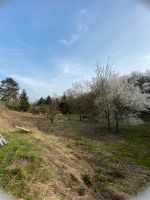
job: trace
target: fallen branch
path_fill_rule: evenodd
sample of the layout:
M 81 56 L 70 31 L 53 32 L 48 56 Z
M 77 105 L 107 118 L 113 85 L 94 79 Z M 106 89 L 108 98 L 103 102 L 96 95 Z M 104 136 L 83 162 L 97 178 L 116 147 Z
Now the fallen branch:
M 8 143 L 1 134 L 0 136 L 0 145 L 2 146 Z
M 16 129 L 19 131 L 23 133 L 27 133 L 32 132 L 30 130 L 23 127 L 16 126 Z

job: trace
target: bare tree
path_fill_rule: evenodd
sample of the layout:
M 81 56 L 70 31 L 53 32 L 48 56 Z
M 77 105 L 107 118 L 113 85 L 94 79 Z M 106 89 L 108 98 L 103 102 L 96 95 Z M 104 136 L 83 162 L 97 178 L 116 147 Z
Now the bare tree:
M 57 112 L 57 103 L 56 99 L 52 99 L 51 102 L 51 104 L 50 105 L 46 105 L 45 107 L 45 111 L 48 119 L 50 119 L 52 125 L 54 121 L 55 120 Z
M 85 116 L 87 112 L 86 111 L 85 107 L 86 99 L 85 95 L 86 93 L 85 89 L 84 85 L 85 86 L 83 82 L 74 82 L 73 85 L 73 90 L 74 100 L 74 104 L 76 112 L 77 113 L 79 114 L 80 120 L 81 121 L 82 121 L 84 114 Z
M 108 128 L 110 132 L 111 130 L 111 123 L 110 114 L 111 106 L 108 97 L 110 92 L 109 81 L 110 78 L 113 74 L 114 73 L 112 69 L 112 64 L 107 63 L 106 65 L 101 64 L 103 63 L 97 62 L 96 65 L 95 73 L 96 75 L 91 82 L 91 89 L 94 94 L 95 94 L 96 100 L 95 102 L 98 107 L 99 111 L 99 113 L 103 114 L 104 112 L 105 117 L 107 120 Z

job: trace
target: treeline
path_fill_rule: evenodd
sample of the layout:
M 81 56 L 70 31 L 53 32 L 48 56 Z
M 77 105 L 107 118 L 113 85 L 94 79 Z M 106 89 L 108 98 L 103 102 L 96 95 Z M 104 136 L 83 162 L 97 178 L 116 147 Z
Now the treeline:
M 65 92 L 65 103 L 69 109 L 69 112 L 79 115 L 79 119 L 82 120 L 87 117 L 93 121 L 97 121 L 101 118 L 102 119 L 106 119 L 109 131 L 115 126 L 116 132 L 119 132 L 119 127 L 121 122 L 130 124 L 129 125 L 142 122 L 142 118 L 150 118 L 150 71 L 147 70 L 146 73 L 134 72 L 129 75 L 125 76 L 121 76 L 115 72 L 110 64 L 103 65 L 100 63 L 96 63 L 95 76 L 91 78 L 91 80 L 80 82 L 73 83 L 73 87 Z
M 35 102 L 31 104 L 29 103 L 28 96 L 25 90 L 22 90 L 21 94 L 19 94 L 19 86 L 17 82 L 11 78 L 7 78 L 1 81 L 0 86 L 0 99 L 8 108 L 19 111 L 28 111 L 34 114 L 38 114 L 43 115 L 50 119 L 51 123 L 53 123 L 55 119 L 57 114 L 74 114 L 79 115 L 80 122 L 86 118 L 91 121 L 97 122 L 101 119 L 104 119 L 107 123 L 109 132 L 115 125 L 116 132 L 119 132 L 120 123 L 127 123 L 130 125 L 134 123 L 141 123 L 143 118 L 150 118 L 150 70 L 143 73 L 139 72 L 134 72 L 129 75 L 121 76 L 113 70 L 112 65 L 108 64 L 104 65 L 98 62 L 97 62 L 94 76 L 90 80 L 78 82 L 73 83 L 72 88 L 65 91 L 63 97 L 52 97 L 48 96 L 45 98 L 41 97 L 40 99 Z
M 20 87 L 19 89 L 19 84 L 12 78 L 6 78 L 0 82 L 0 102 L 5 104 L 9 109 L 18 111 L 22 111 L 26 112 L 29 111 L 30 105 L 26 91 L 23 89 L 21 93 L 19 93 Z
M 50 119 L 51 123 L 53 123 L 55 119 L 57 114 L 74 114 L 73 110 L 72 109 L 72 102 L 69 103 L 69 102 L 66 96 L 64 95 L 61 97 L 52 97 L 48 96 L 45 98 L 42 97 L 37 101 L 32 104 L 30 108 L 31 113 L 36 114 L 43 115 Z
M 63 114 L 69 114 L 74 113 L 72 109 L 72 103 L 74 102 L 71 102 L 69 103 L 68 99 L 65 94 L 61 97 L 52 97 L 48 96 L 45 98 L 41 97 L 39 100 L 32 104 L 31 112 L 35 114 L 40 113 L 40 112 L 44 114 L 45 112 L 45 107 L 50 107 L 55 102 L 57 112 L 59 113 L 59 112 Z
M 142 122 L 143 118 L 150 118 L 150 74 L 149 70 L 144 73 L 134 72 L 129 75 L 125 76 L 121 76 L 115 72 L 110 64 L 102 65 L 101 63 L 97 63 L 94 77 L 91 78 L 91 80 L 78 82 L 73 83 L 72 88 L 67 90 L 62 97 L 58 98 L 52 98 L 49 96 L 46 98 L 41 97 L 38 101 L 33 104 L 32 107 L 31 112 L 35 114 L 40 113 L 41 115 L 43 114 L 49 117 L 53 124 L 56 114 L 60 112 L 63 114 L 74 114 L 79 115 L 79 120 L 81 121 L 85 119 L 85 118 L 91 121 L 98 122 L 100 118 L 106 120 L 110 132 L 112 128 L 115 125 L 116 132 L 119 132 L 119 127 L 121 122 L 130 124 L 129 125 Z

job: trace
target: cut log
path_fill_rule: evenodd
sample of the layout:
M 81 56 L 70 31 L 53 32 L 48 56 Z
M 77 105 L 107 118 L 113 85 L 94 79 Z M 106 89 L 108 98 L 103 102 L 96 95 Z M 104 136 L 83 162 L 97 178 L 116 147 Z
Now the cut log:
M 0 136 L 0 146 L 2 146 L 8 143 L 1 134 Z
M 19 131 L 23 133 L 27 133 L 32 132 L 30 130 L 23 127 L 16 126 L 17 131 Z

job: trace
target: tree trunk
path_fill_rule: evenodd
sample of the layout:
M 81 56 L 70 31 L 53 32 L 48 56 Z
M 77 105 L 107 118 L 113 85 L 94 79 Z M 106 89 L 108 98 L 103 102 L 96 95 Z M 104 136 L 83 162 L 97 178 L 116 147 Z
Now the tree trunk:
M 116 133 L 119 133 L 119 123 L 118 116 L 115 117 L 116 125 Z
M 80 113 L 80 119 L 78 120 L 82 121 L 82 115 Z
M 54 121 L 54 119 L 51 118 L 50 120 L 52 125 Z
M 108 131 L 111 132 L 111 127 L 110 118 L 108 118 Z
M 108 127 L 108 131 L 111 132 L 111 128 L 110 115 L 108 111 L 107 117 Z

